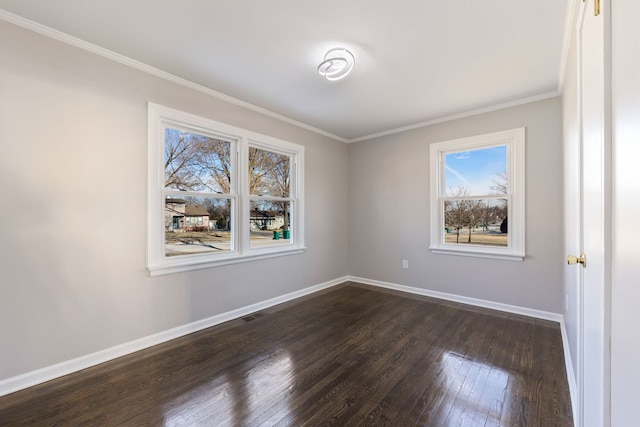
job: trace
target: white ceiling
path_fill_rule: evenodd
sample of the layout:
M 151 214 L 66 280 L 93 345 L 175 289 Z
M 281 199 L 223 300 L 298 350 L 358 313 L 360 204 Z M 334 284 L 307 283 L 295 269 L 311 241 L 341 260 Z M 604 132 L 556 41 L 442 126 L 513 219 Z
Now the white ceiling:
M 302 123 L 345 140 L 363 139 L 368 136 L 493 106 L 557 93 L 561 85 L 566 16 L 568 0 L 329 0 L 315 1 L 293 0 L 55 0 L 0 0 L 1 18 L 16 22 L 14 14 L 214 90 Z M 334 82 L 325 81 L 315 70 L 331 47 L 345 47 L 354 53 L 357 62 L 353 71 L 345 80 Z

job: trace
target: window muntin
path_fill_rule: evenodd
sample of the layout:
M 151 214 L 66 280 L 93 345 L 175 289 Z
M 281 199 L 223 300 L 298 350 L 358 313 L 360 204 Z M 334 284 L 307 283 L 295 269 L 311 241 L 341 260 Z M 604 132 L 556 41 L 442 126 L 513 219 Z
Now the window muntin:
M 522 260 L 524 256 L 524 128 L 433 144 L 430 148 L 431 163 L 431 252 L 440 253 Z
M 154 275 L 300 252 L 304 249 L 302 221 L 303 200 L 301 191 L 304 150 L 301 146 L 272 138 L 157 105 L 149 103 L 149 238 L 148 261 L 150 273 Z M 261 210 L 269 219 L 266 229 L 256 229 L 258 220 L 252 211 Z

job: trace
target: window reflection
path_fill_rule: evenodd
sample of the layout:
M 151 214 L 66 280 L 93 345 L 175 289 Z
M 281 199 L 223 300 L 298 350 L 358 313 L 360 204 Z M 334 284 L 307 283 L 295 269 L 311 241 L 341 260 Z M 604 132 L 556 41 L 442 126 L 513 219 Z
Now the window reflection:
M 285 391 L 293 387 L 294 375 L 294 365 L 287 350 L 277 350 L 270 354 L 260 353 L 256 360 L 248 360 L 243 364 L 234 366 L 234 370 L 242 373 L 229 376 L 223 373 L 206 381 L 196 388 L 190 387 L 182 394 L 164 405 L 164 426 L 171 427 L 190 425 L 248 425 L 268 423 L 267 419 L 255 420 L 256 415 L 268 418 L 268 414 L 262 414 L 259 410 L 261 404 L 272 399 L 278 410 L 290 412 L 290 395 Z M 278 383 L 278 388 L 272 385 Z M 288 397 L 282 399 L 283 394 Z
M 517 379 L 506 371 L 495 366 L 454 352 L 445 352 L 442 359 L 443 371 L 443 381 L 441 385 L 442 400 L 444 405 L 435 415 L 435 419 L 429 421 L 436 425 L 442 426 L 455 425 L 501 425 L 500 419 L 509 418 L 505 412 L 510 410 L 511 391 L 517 389 L 513 386 Z

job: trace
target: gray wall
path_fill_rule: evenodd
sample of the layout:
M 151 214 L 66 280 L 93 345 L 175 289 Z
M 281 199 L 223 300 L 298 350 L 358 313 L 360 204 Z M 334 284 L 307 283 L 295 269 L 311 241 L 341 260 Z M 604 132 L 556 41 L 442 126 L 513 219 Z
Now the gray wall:
M 0 265 L 0 380 L 5 379 L 340 277 L 346 274 L 548 311 L 562 312 L 562 127 L 560 98 L 551 99 L 358 143 L 347 145 L 169 82 L 0 21 L 0 88 L 0 181 L 3 189 L 0 222 L 3 226 Z M 298 255 L 151 278 L 146 271 L 147 124 L 146 103 L 150 101 L 306 146 L 306 253 Z M 527 260 L 516 262 L 438 255 L 429 253 L 429 200 L 428 143 L 527 126 Z M 401 269 L 401 259 L 409 259 L 409 270 Z
M 346 221 L 334 219 L 347 209 L 347 145 L 211 97 L 0 21 L 0 180 L 2 187 L 0 266 L 0 380 L 100 350 L 347 275 L 347 242 Z M 306 146 L 306 241 L 308 249 L 304 254 L 151 278 L 146 271 L 147 126 L 147 100 Z
M 349 273 L 354 276 L 552 312 L 561 314 L 563 283 L 563 213 L 562 190 L 563 175 L 562 154 L 562 121 L 561 98 L 549 99 L 353 144 L 349 148 Z M 522 262 L 430 254 L 429 248 L 429 144 L 443 141 L 493 132 L 526 126 L 526 259 Z M 409 269 L 401 269 L 401 259 L 409 260 Z

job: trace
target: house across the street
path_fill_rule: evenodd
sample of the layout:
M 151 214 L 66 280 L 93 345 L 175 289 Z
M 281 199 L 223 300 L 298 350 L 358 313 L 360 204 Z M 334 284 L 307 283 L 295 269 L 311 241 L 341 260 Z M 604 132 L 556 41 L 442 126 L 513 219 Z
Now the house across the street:
M 252 210 L 250 213 L 250 222 L 252 230 L 276 230 L 282 228 L 284 224 L 284 215 L 280 212 L 276 211 L 256 210 Z
M 186 201 L 182 199 L 165 199 L 165 231 L 191 231 L 199 229 L 203 227 L 207 229 L 215 228 L 215 221 L 210 221 L 208 211 L 203 206 L 195 205 L 191 205 Z

